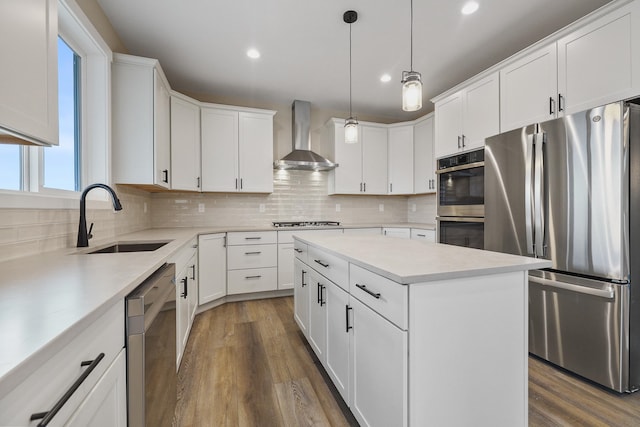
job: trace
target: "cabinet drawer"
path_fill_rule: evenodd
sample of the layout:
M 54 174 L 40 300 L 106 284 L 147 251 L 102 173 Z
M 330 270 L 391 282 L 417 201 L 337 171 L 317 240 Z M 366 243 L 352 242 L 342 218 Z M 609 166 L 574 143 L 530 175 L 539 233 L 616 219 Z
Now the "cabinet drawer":
M 299 241 L 295 240 L 297 241 L 294 241 L 294 253 L 296 258 L 300 259 L 303 263 L 308 263 L 308 245 Z
M 348 291 L 349 275 L 349 263 L 345 260 L 340 258 L 325 251 L 309 245 L 308 252 L 308 265 L 339 286 Z
M 260 268 L 228 271 L 228 287 L 227 291 L 228 295 L 276 290 L 277 288 L 277 267 L 271 267 L 269 268 Z
M 69 342 L 58 352 L 54 353 L 25 380 L 0 400 L 0 426 L 20 426 L 35 425 L 38 421 L 31 423 L 29 418 L 32 414 L 50 411 L 71 386 L 90 366 L 81 366 L 82 362 L 95 360 L 102 352 L 104 356 L 54 417 L 50 425 L 64 425 L 115 359 L 124 346 L 124 303 L 121 300 Z
M 371 272 L 351 263 L 349 267 L 350 271 L 350 294 L 390 321 L 403 330 L 407 330 L 408 322 L 408 286 L 402 285 Z
M 413 229 L 412 227 L 411 232 L 411 239 L 419 240 L 429 242 L 435 242 L 435 230 L 419 229 Z
M 233 232 L 227 234 L 228 241 L 228 245 L 232 246 L 235 245 L 263 244 L 273 244 L 277 243 L 277 232 L 273 231 L 266 231 L 262 232 Z
M 229 270 L 253 268 L 273 267 L 277 266 L 277 244 L 271 244 L 269 245 L 252 245 L 230 246 L 227 247 L 227 266 Z

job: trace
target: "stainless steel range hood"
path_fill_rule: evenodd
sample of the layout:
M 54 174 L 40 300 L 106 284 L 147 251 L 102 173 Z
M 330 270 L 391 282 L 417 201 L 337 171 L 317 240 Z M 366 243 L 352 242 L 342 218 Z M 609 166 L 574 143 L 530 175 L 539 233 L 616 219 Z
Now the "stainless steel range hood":
M 320 155 L 311 151 L 310 132 L 311 121 L 310 114 L 310 102 L 295 100 L 292 105 L 292 129 L 293 151 L 274 164 L 274 169 L 322 171 L 331 170 L 339 165 L 334 163 Z

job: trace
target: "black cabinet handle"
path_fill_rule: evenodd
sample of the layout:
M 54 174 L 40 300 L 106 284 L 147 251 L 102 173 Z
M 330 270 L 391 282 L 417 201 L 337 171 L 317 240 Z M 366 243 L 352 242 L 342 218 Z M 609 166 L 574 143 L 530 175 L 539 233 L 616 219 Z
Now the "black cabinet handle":
M 245 255 L 257 255 L 261 254 L 261 251 L 253 251 L 249 252 L 245 252 Z
M 243 180 L 241 177 L 240 182 L 240 189 L 243 189 Z
M 362 183 L 360 183 L 360 192 L 364 191 L 362 189 Z
M 322 306 L 326 304 L 326 301 L 324 297 L 324 291 L 326 288 L 327 287 L 321 284 L 320 285 L 320 306 Z
M 328 266 L 330 265 L 323 262 L 320 260 L 314 260 L 315 262 L 324 267 L 326 268 L 330 267 Z
M 321 293 L 320 286 L 321 286 L 319 282 L 317 282 L 317 303 L 320 304 L 321 298 Z
M 462 148 L 461 147 L 461 137 L 459 136 L 457 137 L 457 141 L 458 149 Z
M 390 185 L 390 191 L 388 192 L 392 193 L 393 192 L 392 187 L 392 183 L 388 184 Z
M 366 192 L 366 182 L 364 182 L 363 185 L 363 192 Z
M 298 248 L 294 248 L 294 251 L 297 253 L 301 253 L 304 251 Z
M 350 306 L 346 305 L 345 304 L 346 328 L 346 332 L 348 333 L 351 328 L 352 330 L 353 326 L 350 326 L 349 321 L 349 311 L 353 309 Z
M 376 293 L 371 291 L 372 290 L 367 289 L 365 285 L 355 284 L 357 285 L 355 286 L 364 291 L 370 295 L 376 298 L 376 299 L 380 299 L 381 295 L 380 293 Z
M 555 101 L 554 101 L 553 97 L 549 97 L 549 114 L 552 115 L 555 113 L 554 106 Z
M 235 182 L 235 189 L 238 189 L 238 180 L 236 177 Z
M 191 278 L 192 280 L 196 280 L 195 274 L 196 276 L 196 271 L 195 264 L 189 267 L 192 269 L 192 274 Z
M 461 137 L 462 143 L 462 147 L 465 148 L 466 146 L 465 142 L 465 138 L 466 138 L 464 134 L 462 134 Z
M 180 296 L 186 299 L 188 294 L 188 277 L 183 277 L 185 278 L 181 279 L 181 283 L 183 283 L 183 292 Z
M 419 234 L 418 232 L 417 236 L 420 237 L 426 237 L 426 235 L 424 234 Z
M 558 111 L 564 111 L 563 103 L 564 97 L 559 92 L 558 97 Z
M 30 418 L 31 421 L 42 419 L 37 425 L 39 427 L 47 426 L 74 393 L 97 366 L 105 356 L 105 353 L 100 353 L 94 360 L 81 362 L 81 366 L 89 366 L 81 375 L 55 404 L 50 411 L 32 414 Z
M 245 276 L 245 279 L 257 279 L 261 278 L 261 275 L 254 275 L 250 276 Z
M 306 285 L 305 281 L 304 278 L 305 280 L 305 275 L 307 272 L 303 270 L 301 272 L 301 287 L 307 286 Z
M 262 238 L 259 236 L 256 236 L 252 237 L 245 237 L 245 240 L 259 240 Z
M 200 188 L 201 184 L 200 183 L 201 178 L 199 177 L 197 177 L 197 188 Z
M 168 183 L 168 169 L 166 169 L 162 171 L 163 175 L 163 179 L 162 181 L 166 183 Z

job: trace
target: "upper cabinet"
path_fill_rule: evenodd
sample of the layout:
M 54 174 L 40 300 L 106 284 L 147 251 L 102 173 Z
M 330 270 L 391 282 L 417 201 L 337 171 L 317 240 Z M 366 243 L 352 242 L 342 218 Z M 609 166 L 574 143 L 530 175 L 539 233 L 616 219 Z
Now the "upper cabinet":
M 638 95 L 640 91 L 640 2 L 635 1 L 598 18 L 551 43 L 525 55 L 506 65 L 500 70 L 501 98 L 501 132 L 538 122 L 544 121 L 575 112 Z
M 434 150 L 434 115 L 431 113 L 417 120 L 414 126 L 413 132 L 414 144 L 413 156 L 414 186 L 414 192 L 417 194 L 436 193 L 436 188 L 435 161 L 433 156 Z
M 0 4 L 0 26 L 2 33 L 0 44 L 0 51 L 3 61 L 0 71 L 0 141 L 19 144 L 58 145 L 58 82 L 57 71 L 58 67 L 57 50 L 58 25 L 57 0 L 3 0 Z
M 333 152 L 334 161 L 340 165 L 329 173 L 329 194 L 369 194 L 374 195 L 387 194 L 387 126 L 373 123 L 359 123 L 358 143 L 348 144 L 344 142 L 344 121 L 339 119 L 330 119 L 326 124 Z
M 221 105 L 203 104 L 201 108 L 201 119 L 202 191 L 269 193 L 273 191 L 273 121 L 274 111 L 266 110 L 229 108 Z
M 499 73 L 495 72 L 473 83 L 446 97 L 435 102 L 435 157 L 438 158 L 458 152 L 475 149 L 483 146 L 486 137 L 499 133 L 500 127 L 500 120 Z
M 397 195 L 406 194 L 413 194 L 414 190 L 414 127 L 411 123 L 389 127 L 388 132 L 388 190 L 389 194 Z
M 200 107 L 198 101 L 194 100 L 176 92 L 172 92 L 171 97 L 171 165 L 172 169 L 171 188 L 175 190 L 200 191 L 201 181 L 200 171 L 201 167 L 200 160 L 200 139 L 201 135 L 200 116 Z
M 112 124 L 113 178 L 115 183 L 145 185 L 170 189 L 171 168 L 170 162 L 170 87 L 157 60 L 114 53 L 112 68 Z

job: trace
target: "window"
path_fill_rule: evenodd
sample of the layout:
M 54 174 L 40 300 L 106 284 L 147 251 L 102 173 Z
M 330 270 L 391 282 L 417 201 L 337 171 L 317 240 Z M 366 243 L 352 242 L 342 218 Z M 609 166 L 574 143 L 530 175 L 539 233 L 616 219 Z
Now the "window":
M 22 160 L 22 147 L 15 145 L 0 145 L 0 188 L 11 190 L 22 190 L 22 170 L 21 166 Z

